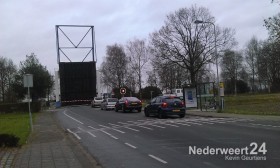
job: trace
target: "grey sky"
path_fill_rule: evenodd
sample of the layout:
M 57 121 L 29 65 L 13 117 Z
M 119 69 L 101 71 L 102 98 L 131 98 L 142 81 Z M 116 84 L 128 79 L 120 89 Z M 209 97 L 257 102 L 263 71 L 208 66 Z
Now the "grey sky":
M 163 26 L 166 15 L 183 7 L 189 7 L 192 5 L 203 6 L 209 9 L 211 13 L 216 19 L 216 24 L 222 27 L 228 27 L 236 29 L 236 38 L 239 44 L 238 48 L 243 48 L 246 43 L 254 35 L 259 39 L 266 39 L 268 34 L 263 24 L 263 20 L 280 12 L 280 5 L 271 3 L 271 0 L 172 0 L 105 0 L 101 1 L 95 0 L 82 0 L 78 1 L 70 0 L 0 0 L 0 55 L 12 59 L 18 66 L 20 61 L 25 60 L 25 56 L 33 52 L 37 55 L 41 63 L 46 66 L 53 73 L 54 69 L 58 67 L 56 59 L 57 55 L 56 50 L 55 25 L 91 25 L 95 26 L 98 67 L 106 53 L 106 46 L 116 43 L 126 44 L 127 41 L 135 38 L 148 38 L 149 34 Z M 72 33 L 74 40 L 76 35 L 80 37 L 79 32 Z

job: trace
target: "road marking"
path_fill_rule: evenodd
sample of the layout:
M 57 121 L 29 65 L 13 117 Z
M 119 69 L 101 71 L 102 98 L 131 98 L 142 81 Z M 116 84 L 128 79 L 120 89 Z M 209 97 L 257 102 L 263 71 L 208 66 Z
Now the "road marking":
M 118 138 L 109 133 L 105 131 L 101 131 L 103 130 L 100 131 L 106 134 L 115 139 L 119 139 Z
M 95 135 L 88 131 L 87 133 L 91 135 L 93 137 L 97 137 Z
M 110 127 L 102 125 L 98 125 L 105 128 L 110 128 Z
M 79 127 L 76 127 L 83 132 L 87 132 L 85 130 Z
M 67 131 L 73 134 L 77 139 L 81 140 L 81 139 L 77 134 L 73 132 L 69 129 L 67 129 Z
M 132 148 L 136 149 L 137 147 L 134 146 L 128 143 L 125 143 L 126 145 Z
M 117 129 L 111 128 L 111 129 L 121 133 L 126 133 L 122 131 Z
M 174 127 L 180 127 L 175 125 L 164 123 L 163 123 L 161 124 L 166 125 Z
M 154 129 L 150 128 L 144 126 L 136 125 L 139 127 L 144 128 L 149 130 L 153 130 Z
M 251 125 L 255 125 L 267 127 L 280 127 L 280 126 L 270 125 L 258 124 L 250 123 Z
M 166 164 L 169 163 L 161 159 L 160 158 L 153 155 L 149 154 L 150 157 L 162 163 Z
M 178 123 L 180 122 L 176 123 L 177 124 L 182 125 L 191 126 L 191 125 L 183 123 Z
M 130 123 L 119 122 L 118 123 L 126 125 Z
M 149 125 L 152 126 L 160 128 L 166 128 L 161 126 L 156 125 Z
M 187 123 L 198 125 L 202 125 L 202 124 L 194 122 L 190 122 L 188 121 Z
M 134 128 L 124 127 L 125 128 L 138 132 L 139 132 L 139 130 L 133 129 Z
M 109 123 L 108 124 L 110 125 L 120 127 L 120 125 Z
M 74 118 L 67 114 L 66 113 L 66 111 L 63 112 L 64 114 L 65 115 L 68 117 L 81 124 L 85 124 L 80 121 Z
M 95 130 L 99 130 L 98 129 L 91 126 L 87 126 L 90 128 Z

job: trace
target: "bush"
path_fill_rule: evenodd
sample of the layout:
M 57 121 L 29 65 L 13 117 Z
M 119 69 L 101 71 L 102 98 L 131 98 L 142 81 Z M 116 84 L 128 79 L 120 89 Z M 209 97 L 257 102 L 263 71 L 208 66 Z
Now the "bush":
M 28 103 L 13 103 L 9 104 L 0 104 L 0 113 L 4 113 L 21 112 L 29 112 L 29 110 Z M 39 112 L 41 109 L 41 102 L 33 102 L 29 105 L 31 105 L 31 112 Z
M 13 135 L 9 134 L 0 134 L 0 147 L 16 147 L 18 146 L 19 138 Z

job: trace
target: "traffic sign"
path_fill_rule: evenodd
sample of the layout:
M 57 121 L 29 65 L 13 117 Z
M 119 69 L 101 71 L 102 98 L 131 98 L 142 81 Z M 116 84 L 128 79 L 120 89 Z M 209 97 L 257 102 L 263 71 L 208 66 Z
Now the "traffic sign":
M 126 88 L 120 88 L 120 94 L 126 94 Z

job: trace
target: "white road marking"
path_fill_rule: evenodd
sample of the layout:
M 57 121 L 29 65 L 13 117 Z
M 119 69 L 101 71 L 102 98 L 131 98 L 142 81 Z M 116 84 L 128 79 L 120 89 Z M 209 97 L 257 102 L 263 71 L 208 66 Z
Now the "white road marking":
M 95 135 L 90 132 L 86 132 L 89 134 L 93 137 L 97 137 Z
M 125 127 L 124 128 L 128 129 L 138 132 L 140 131 L 129 127 Z
M 105 128 L 110 128 L 110 127 L 102 125 L 98 125 Z
M 84 123 L 74 118 L 67 114 L 66 113 L 66 111 L 63 112 L 64 114 L 65 115 L 68 117 L 81 124 L 85 124 Z
M 85 130 L 79 127 L 77 127 L 78 129 L 84 132 L 85 132 Z
M 73 132 L 69 129 L 67 129 L 67 131 L 73 134 L 76 138 L 80 140 L 81 139 L 77 134 Z
M 160 128 L 166 128 L 161 126 L 156 125 L 149 125 L 152 126 Z
M 150 157 L 162 163 L 166 164 L 169 163 L 161 159 L 160 158 L 153 155 L 149 154 Z
M 202 124 L 194 122 L 190 122 L 188 121 L 187 123 L 198 125 L 202 125 Z
M 132 148 L 136 149 L 137 147 L 134 146 L 128 143 L 125 143 L 126 145 Z
M 191 126 L 191 125 L 184 123 L 178 123 L 180 122 L 176 123 L 177 124 L 182 125 Z
M 154 129 L 150 128 L 144 126 L 136 125 L 139 127 L 150 130 L 152 130 Z
M 166 125 L 174 127 L 180 127 L 175 125 L 164 123 L 163 123 L 161 124 Z
M 251 125 L 255 125 L 267 127 L 280 127 L 280 126 L 270 125 L 258 124 L 250 123 Z
M 109 123 L 108 124 L 110 125 L 120 127 L 120 125 Z
M 111 128 L 111 129 L 121 133 L 126 133 L 122 131 L 117 129 Z
M 118 123 L 126 125 L 130 123 L 119 122 Z
M 91 126 L 87 126 L 92 129 L 96 130 L 98 129 Z
M 106 134 L 115 139 L 119 139 L 118 138 L 109 133 L 105 131 L 100 131 Z

